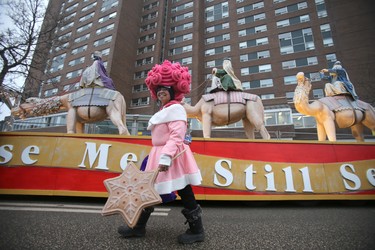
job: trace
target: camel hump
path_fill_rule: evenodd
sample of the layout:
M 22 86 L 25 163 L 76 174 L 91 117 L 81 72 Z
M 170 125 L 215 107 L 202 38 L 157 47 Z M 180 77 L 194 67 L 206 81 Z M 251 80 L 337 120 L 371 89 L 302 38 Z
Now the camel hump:
M 245 105 L 247 101 L 253 101 L 255 102 L 260 98 L 256 95 L 240 91 L 218 91 L 218 92 L 207 94 L 202 96 L 202 97 L 205 102 L 214 101 L 214 105 L 223 104 L 227 104 L 230 100 L 230 103 L 240 103 Z
M 334 96 L 331 96 L 322 98 L 317 101 L 319 101 L 326 105 L 331 111 L 336 112 L 342 111 L 345 110 L 351 110 L 353 109 L 358 110 L 364 112 L 367 108 L 368 105 L 364 102 L 359 100 L 356 101 L 348 95 L 338 95 Z
M 106 88 L 84 88 L 70 94 L 69 95 L 68 99 L 71 104 L 73 107 L 86 106 L 108 106 L 108 105 L 110 101 L 114 101 L 119 93 L 119 92 Z

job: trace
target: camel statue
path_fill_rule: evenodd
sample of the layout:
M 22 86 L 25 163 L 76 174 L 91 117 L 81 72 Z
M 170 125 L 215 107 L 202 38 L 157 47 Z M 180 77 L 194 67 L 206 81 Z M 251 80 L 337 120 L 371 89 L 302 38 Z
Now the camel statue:
M 182 103 L 186 111 L 189 118 L 196 118 L 202 122 L 203 130 L 203 138 L 211 138 L 211 130 L 212 126 L 221 126 L 235 123 L 242 119 L 243 124 L 247 138 L 251 139 L 255 138 L 254 134 L 255 130 L 259 131 L 263 139 L 270 139 L 270 136 L 264 124 L 264 108 L 260 97 L 252 94 L 238 91 L 220 91 L 215 93 L 203 95 L 199 102 L 194 107 L 186 103 Z M 222 102 L 217 100 L 226 100 Z M 230 100 L 228 104 L 228 99 Z
M 27 114 L 33 116 L 41 116 L 56 113 L 61 110 L 67 110 L 67 133 L 83 133 L 84 124 L 96 122 L 104 120 L 109 117 L 112 122 L 118 129 L 120 135 L 130 135 L 130 134 L 126 126 L 126 103 L 123 96 L 117 91 L 104 88 L 86 88 L 69 94 L 43 99 L 32 97 L 27 99 L 26 102 L 21 104 L 17 107 L 12 109 L 12 115 L 24 118 Z M 85 103 L 85 97 L 89 100 L 89 104 Z
M 311 103 L 310 104 L 308 96 L 312 86 L 310 79 L 304 76 L 304 72 L 299 72 L 297 75 L 297 86 L 294 93 L 294 102 L 296 110 L 301 114 L 313 116 L 315 118 L 317 125 L 318 141 L 325 141 L 327 136 L 329 141 L 336 141 L 336 133 L 335 120 L 339 128 L 351 128 L 352 134 L 358 142 L 364 141 L 363 134 L 364 125 L 373 131 L 375 130 L 375 110 L 371 105 L 360 100 L 354 101 L 353 98 L 347 95 L 341 95 L 325 97 Z

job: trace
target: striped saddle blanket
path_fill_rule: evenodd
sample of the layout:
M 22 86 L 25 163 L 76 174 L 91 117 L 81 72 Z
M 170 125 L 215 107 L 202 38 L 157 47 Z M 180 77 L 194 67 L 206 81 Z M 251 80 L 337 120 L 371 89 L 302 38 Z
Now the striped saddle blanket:
M 70 94 L 68 99 L 71 103 L 73 107 L 86 106 L 108 106 L 109 102 L 115 100 L 119 92 L 106 88 L 84 88 L 82 89 L 77 91 Z
M 202 97 L 206 102 L 214 100 L 214 105 L 230 103 L 237 103 L 246 104 L 247 101 L 256 101 L 259 97 L 256 95 L 239 91 L 227 91 L 229 92 L 223 91 L 218 91 L 218 92 L 207 94 L 202 96 Z

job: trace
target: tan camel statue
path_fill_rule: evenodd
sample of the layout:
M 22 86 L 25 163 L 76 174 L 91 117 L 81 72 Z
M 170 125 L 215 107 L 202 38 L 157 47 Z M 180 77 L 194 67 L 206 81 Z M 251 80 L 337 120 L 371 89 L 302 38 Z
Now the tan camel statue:
M 364 125 L 373 131 L 375 130 L 375 109 L 369 104 L 359 100 L 355 101 L 348 95 L 340 95 L 322 98 L 309 104 L 309 100 L 308 96 L 312 86 L 310 79 L 306 78 L 303 72 L 299 72 L 297 75 L 297 86 L 294 95 L 294 102 L 296 110 L 301 114 L 313 116 L 315 118 L 317 125 L 318 141 L 325 141 L 327 136 L 329 141 L 336 141 L 336 133 L 335 120 L 339 128 L 351 128 L 352 134 L 357 141 L 364 141 L 363 134 Z
M 12 115 L 24 118 L 26 114 L 33 116 L 41 116 L 56 113 L 61 110 L 68 110 L 67 119 L 67 133 L 83 133 L 84 124 L 96 122 L 104 120 L 109 117 L 112 122 L 118 129 L 120 135 L 130 135 L 130 134 L 126 126 L 126 103 L 123 96 L 119 92 L 107 89 L 104 89 L 104 95 L 110 96 L 110 100 L 107 100 L 107 105 L 102 104 L 98 106 L 91 105 L 87 106 L 73 106 L 73 97 L 79 97 L 83 96 L 82 91 L 92 91 L 89 89 L 83 89 L 69 94 L 43 99 L 33 97 L 26 100 L 26 102 L 13 109 L 12 110 Z
M 204 95 L 194 107 L 186 103 L 182 103 L 186 111 L 189 118 L 196 118 L 202 122 L 203 130 L 203 138 L 211 138 L 211 130 L 212 126 L 222 126 L 238 122 L 242 119 L 243 124 L 246 136 L 250 139 L 254 139 L 255 138 L 254 134 L 255 130 L 259 131 L 263 139 L 270 139 L 270 136 L 265 126 L 264 119 L 264 108 L 261 100 L 259 96 L 237 91 L 231 91 L 229 92 L 222 91 L 211 94 Z M 235 96 L 228 97 L 232 100 L 228 106 L 228 103 L 220 103 L 219 105 L 214 96 L 220 95 L 224 97 L 230 93 Z M 243 102 L 233 103 L 233 100 L 237 99 L 236 94 Z

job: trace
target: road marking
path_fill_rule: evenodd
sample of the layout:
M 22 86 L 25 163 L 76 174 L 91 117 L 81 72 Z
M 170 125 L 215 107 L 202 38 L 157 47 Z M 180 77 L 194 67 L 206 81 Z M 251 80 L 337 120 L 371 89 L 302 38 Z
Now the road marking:
M 25 203 L 18 203 L 4 202 L 0 202 L 0 210 L 15 211 L 31 211 L 54 212 L 60 212 L 83 213 L 97 213 L 101 214 L 104 206 L 96 206 L 78 205 L 56 204 L 47 204 Z M 155 216 L 168 216 L 168 212 L 172 209 L 168 208 L 155 208 L 154 212 L 150 215 Z

